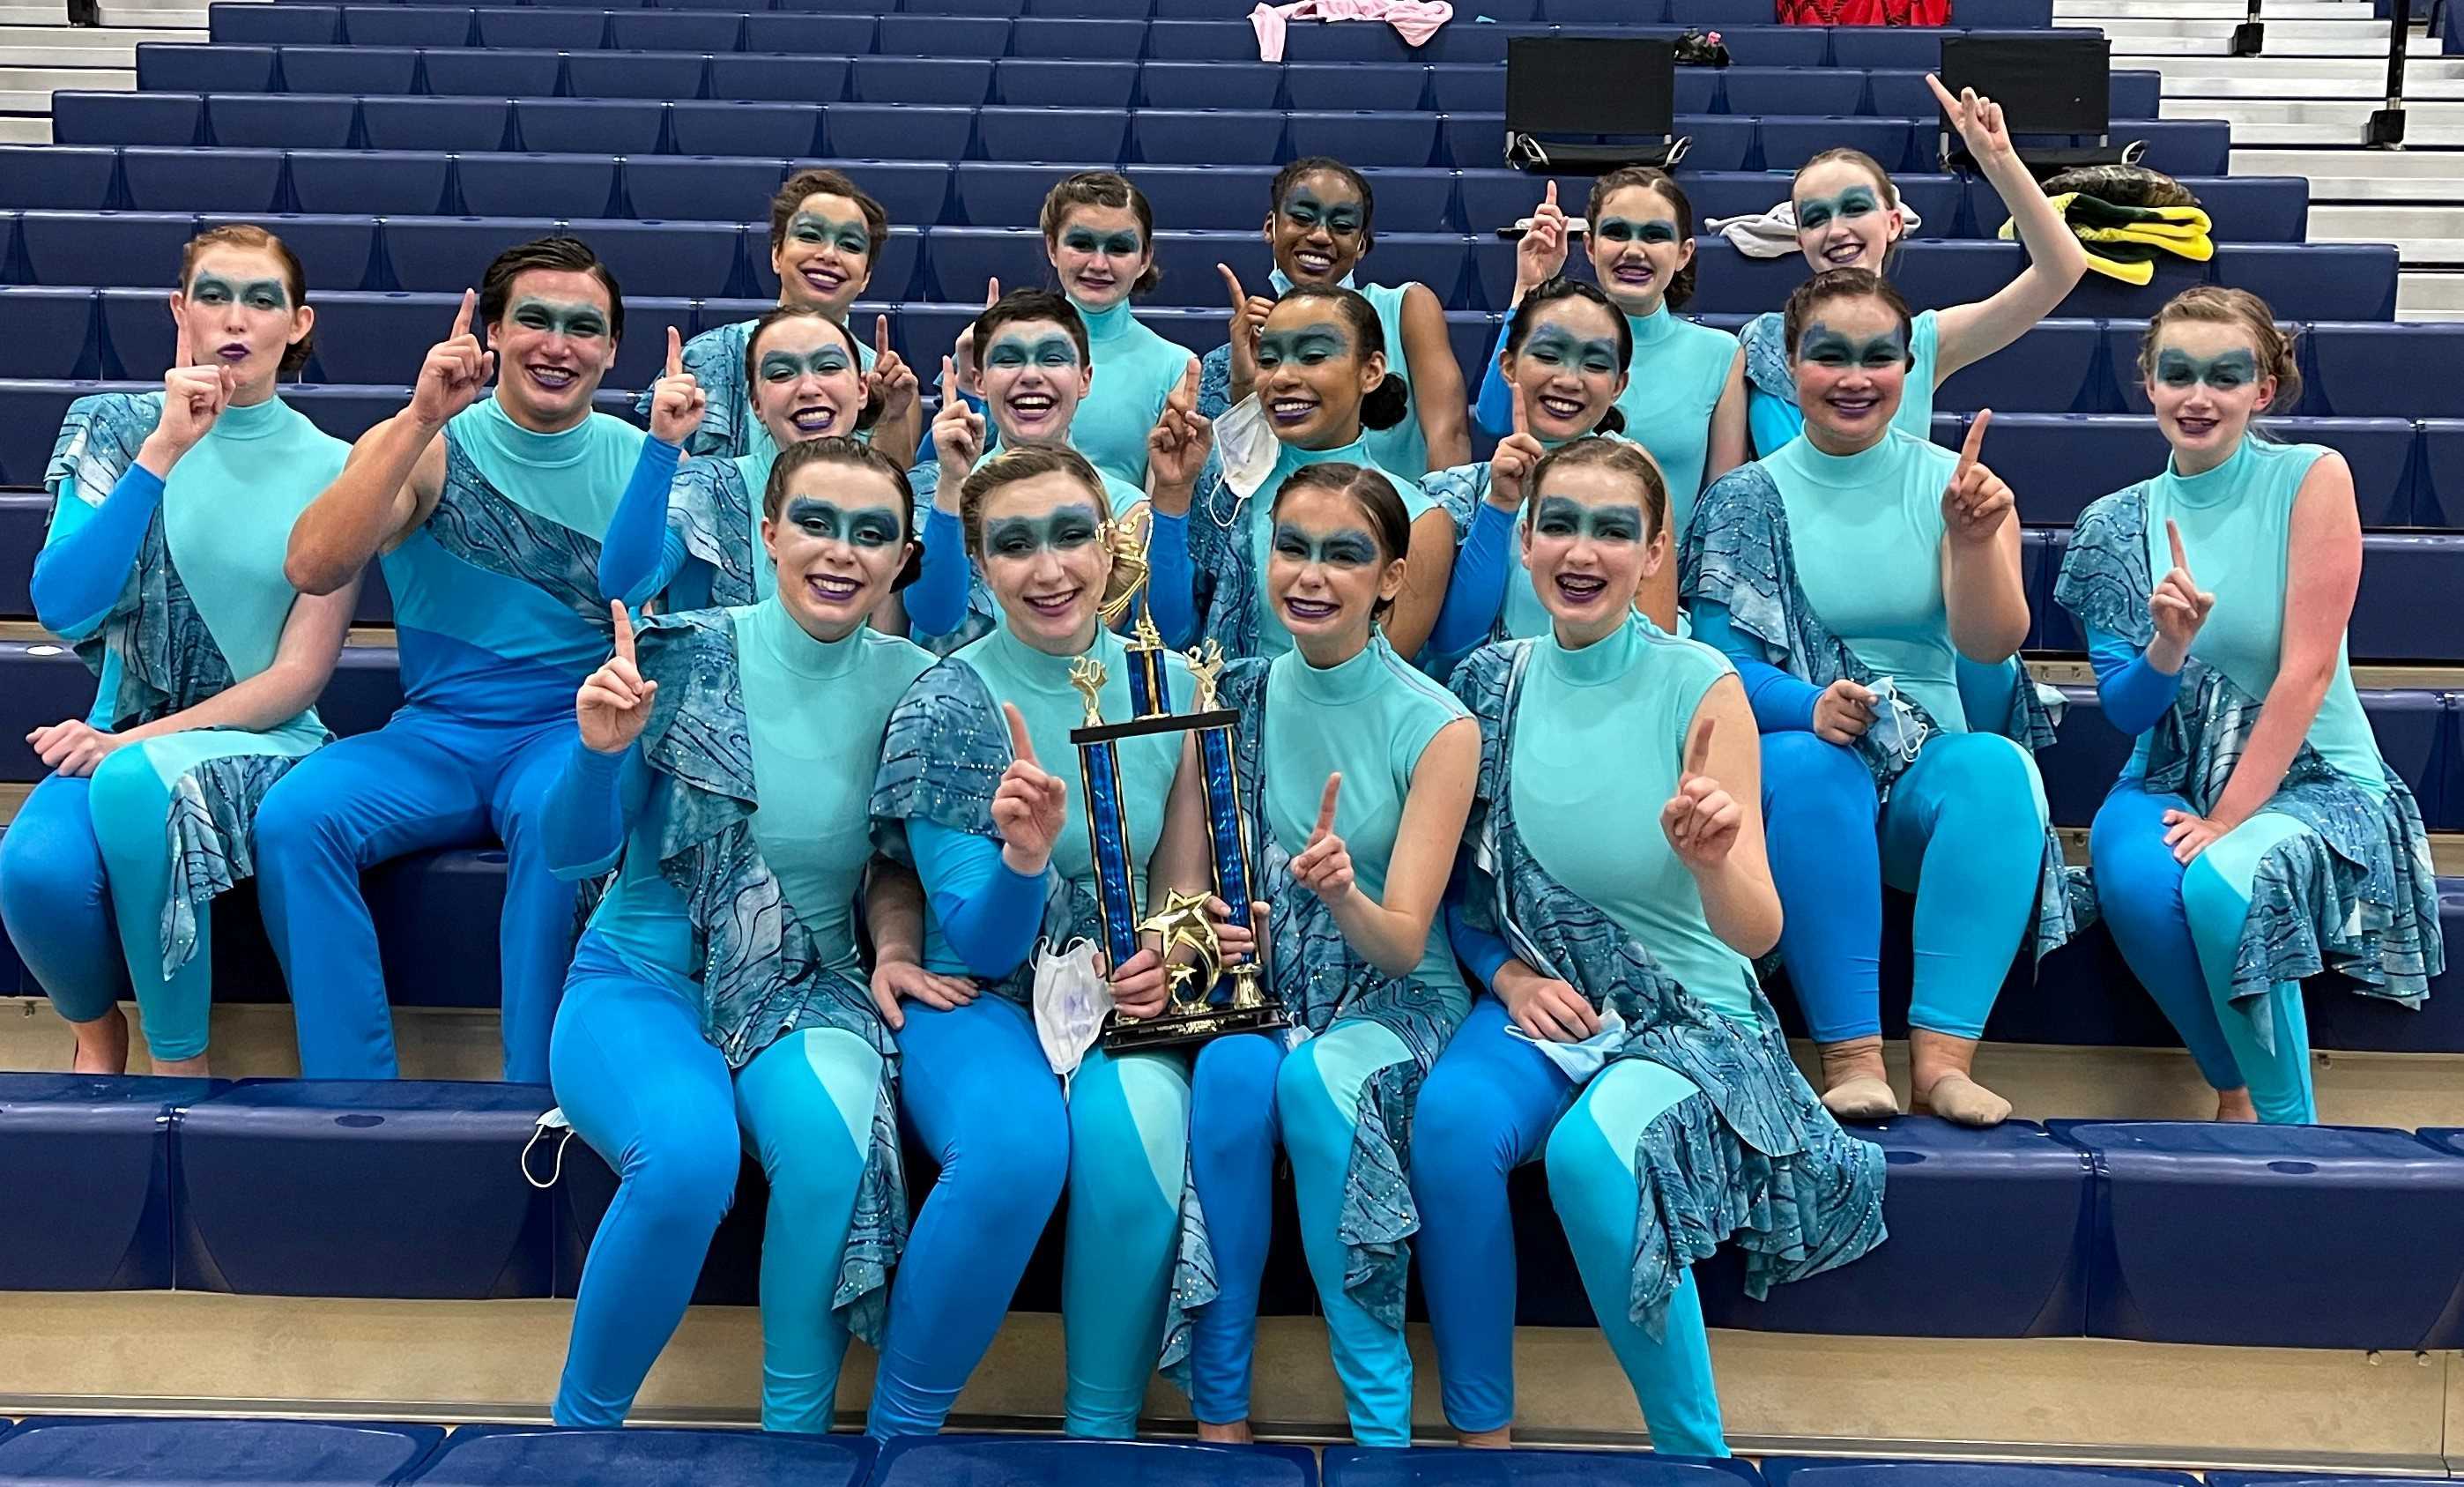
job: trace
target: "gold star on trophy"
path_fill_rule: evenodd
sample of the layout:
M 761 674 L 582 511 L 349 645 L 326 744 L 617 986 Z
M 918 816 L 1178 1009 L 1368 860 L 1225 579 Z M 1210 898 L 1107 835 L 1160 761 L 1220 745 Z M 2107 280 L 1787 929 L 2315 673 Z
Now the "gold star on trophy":
M 1214 984 L 1222 965 L 1216 926 L 1207 912 L 1208 895 L 1170 890 L 1164 905 L 1137 926 L 1140 932 L 1159 935 L 1159 953 L 1166 962 L 1172 1000 L 1177 1009 L 1192 1000 L 1183 994 L 1194 987 L 1200 994 Z M 1184 946 L 1193 952 L 1191 960 L 1177 962 L 1172 957 Z

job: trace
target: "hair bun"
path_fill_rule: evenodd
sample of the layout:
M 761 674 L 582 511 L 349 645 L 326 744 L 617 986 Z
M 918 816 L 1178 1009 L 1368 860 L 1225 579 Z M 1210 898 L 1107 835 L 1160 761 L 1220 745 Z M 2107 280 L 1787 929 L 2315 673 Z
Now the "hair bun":
M 1389 371 L 1378 385 L 1363 399 L 1360 414 L 1362 425 L 1369 430 L 1380 431 L 1392 428 L 1403 422 L 1410 412 L 1410 391 L 1407 382 L 1398 374 Z

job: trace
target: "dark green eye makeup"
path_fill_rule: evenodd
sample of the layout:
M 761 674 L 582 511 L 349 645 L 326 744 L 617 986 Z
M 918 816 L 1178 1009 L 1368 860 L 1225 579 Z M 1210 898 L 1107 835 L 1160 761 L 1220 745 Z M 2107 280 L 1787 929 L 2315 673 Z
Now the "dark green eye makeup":
M 1379 550 L 1372 535 L 1356 528 L 1345 528 L 1323 534 L 1315 534 L 1290 522 L 1278 522 L 1273 531 L 1272 552 L 1304 563 L 1314 562 L 1336 567 L 1360 567 L 1376 564 Z
M 1645 243 L 1669 243 L 1679 240 L 1678 225 L 1672 219 L 1655 218 L 1641 221 L 1614 215 L 1604 217 L 1593 229 L 1599 241 L 1617 243 L 1639 241 Z
M 1044 550 L 1066 551 L 1089 545 L 1099 538 L 1102 521 L 1091 505 L 1074 503 L 1057 508 L 1043 518 L 1004 517 L 986 521 L 982 535 L 983 551 L 989 556 L 1006 558 L 1028 558 Z
M 1856 339 L 1817 322 L 1806 326 L 1800 337 L 1797 351 L 1798 361 L 1830 367 L 1860 366 L 1877 369 L 1908 362 L 1906 340 L 1897 325 L 1881 335 Z
M 573 339 L 601 339 L 608 334 L 608 318 L 599 307 L 586 303 L 569 303 L 529 298 L 517 302 L 509 316 L 514 323 L 523 328 L 561 335 Z
M 2183 351 L 2167 348 L 2159 353 L 2156 366 L 2156 381 L 2169 388 L 2187 388 L 2203 383 L 2218 390 L 2233 390 L 2258 381 L 2258 371 L 2255 355 L 2247 349 L 2235 348 L 2208 359 L 2195 358 Z
M 1261 366 L 1276 366 L 1287 360 L 1310 366 L 1347 354 L 1352 350 L 1351 339 L 1345 328 L 1331 322 L 1319 322 L 1289 330 L 1265 332 L 1260 339 L 1256 359 Z
M 825 344 L 808 353 L 800 354 L 783 350 L 764 351 L 759 359 L 759 373 L 764 382 L 786 382 L 795 380 L 809 372 L 825 376 L 847 372 L 853 365 L 843 345 Z
M 799 242 L 809 244 L 826 244 L 837 248 L 841 253 L 860 257 L 869 256 L 870 237 L 868 225 L 861 220 L 846 221 L 808 211 L 800 211 L 790 220 L 788 236 Z
M 1130 231 L 1100 234 L 1084 227 L 1072 227 L 1063 235 L 1063 245 L 1074 251 L 1114 256 L 1135 257 L 1141 251 L 1141 240 L 1137 232 Z
M 1853 219 L 1881 210 L 1879 195 L 1872 187 L 1853 186 L 1834 196 L 1799 198 L 1795 204 L 1795 220 L 1799 232 L 1811 231 L 1828 225 L 1835 217 Z
M 1584 536 L 1600 543 L 1639 543 L 1643 540 L 1644 522 L 1641 506 L 1634 504 L 1588 506 L 1563 497 L 1542 497 L 1532 517 L 1535 535 L 1570 540 Z
M 1075 368 L 1079 363 L 1076 345 L 1067 335 L 1056 332 L 1031 338 L 1004 334 L 984 352 L 983 365 L 989 368 L 1021 368 L 1032 365 L 1057 369 Z
M 283 310 L 291 307 L 287 286 L 278 278 L 234 281 L 215 275 L 200 273 L 188 291 L 187 298 L 193 302 L 205 305 L 219 305 L 236 302 L 258 310 Z
M 879 548 L 894 545 L 901 540 L 902 528 L 898 513 L 890 507 L 872 506 L 847 511 L 827 500 L 794 496 L 788 501 L 783 515 L 788 524 L 814 538 L 840 540 L 857 547 Z
M 1296 187 L 1286 197 L 1283 209 L 1285 215 L 1297 226 L 1307 229 L 1322 226 L 1331 233 L 1341 236 L 1355 233 L 1362 230 L 1366 215 L 1361 202 L 1346 197 L 1322 200 L 1306 187 Z
M 1528 339 L 1522 354 L 1550 366 L 1569 366 L 1582 373 L 1614 375 L 1619 370 L 1617 342 L 1607 338 L 1583 339 L 1558 324 L 1544 324 L 1533 331 Z

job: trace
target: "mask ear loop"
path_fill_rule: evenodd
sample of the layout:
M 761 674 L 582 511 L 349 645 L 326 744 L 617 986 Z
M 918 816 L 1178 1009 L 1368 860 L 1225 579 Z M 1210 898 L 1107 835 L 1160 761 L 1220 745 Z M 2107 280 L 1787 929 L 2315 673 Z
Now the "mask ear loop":
M 540 1118 L 520 1154 L 518 1164 L 524 1180 L 537 1190 L 550 1190 L 561 1179 L 564 1150 L 575 1133 L 560 1109 L 552 1109 Z M 542 1138 L 548 1136 L 555 1132 L 552 1171 L 544 1182 L 534 1176 L 531 1165 L 531 1152 Z

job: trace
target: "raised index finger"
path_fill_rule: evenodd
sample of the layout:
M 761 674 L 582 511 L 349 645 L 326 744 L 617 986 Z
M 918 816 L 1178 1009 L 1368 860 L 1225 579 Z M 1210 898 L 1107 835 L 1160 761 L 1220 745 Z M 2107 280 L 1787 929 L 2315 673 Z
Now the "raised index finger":
M 1935 74 L 1928 72 L 1925 76 L 1926 83 L 1936 97 L 1945 114 L 1955 120 L 1962 116 L 1959 102 L 1948 91 Z
M 1979 462 L 1982 442 L 1992 412 L 1989 408 L 1978 411 L 1969 430 L 1961 449 L 1953 478 L 1955 483 Z
M 886 315 L 877 315 L 873 342 L 877 356 L 889 354 L 890 348 L 890 329 Z
M 1199 360 L 1193 356 L 1187 360 L 1181 380 L 1176 391 L 1168 397 L 1168 403 L 1185 412 L 1194 411 L 1199 392 L 1200 366 Z
M 677 327 L 671 324 L 667 327 L 668 347 L 666 375 L 671 378 L 680 377 L 684 372 L 680 333 Z
M 1217 266 L 1220 275 L 1227 289 L 1232 312 L 1237 319 L 1246 308 L 1247 297 L 1239 277 L 1228 265 L 1219 262 Z
M 1015 760 L 1030 764 L 1038 763 L 1023 714 L 1014 703 L 1003 702 L 1002 709 L 1009 733 Z
M 996 277 L 988 277 L 985 295 L 985 308 L 991 308 L 1000 300 L 1001 294 L 1000 280 Z
M 1557 184 L 1553 178 L 1547 182 L 1545 186 L 1543 207 L 1558 207 L 1557 192 Z
M 630 663 L 636 660 L 635 633 L 628 610 L 622 601 L 611 601 L 611 614 L 614 630 L 615 655 Z
M 2188 564 L 2184 543 L 2175 519 L 2167 518 L 2166 523 L 2172 564 L 2175 568 L 2188 572 Z
M 1529 431 L 1529 403 L 1528 394 L 1520 382 L 1511 385 L 1512 412 L 1512 424 L 1511 433 L 1515 434 L 1528 434 Z
M 451 332 L 452 338 L 459 338 L 470 333 L 477 302 L 475 290 L 466 288 L 466 292 L 457 313 Z
M 1707 715 L 1687 745 L 1683 773 L 1688 777 L 1698 776 L 1705 772 L 1708 766 L 1711 743 L 1714 735 L 1716 719 Z
M 1331 833 L 1335 822 L 1342 777 L 1339 771 L 1330 774 L 1323 791 L 1320 810 L 1312 834 L 1312 839 Z

